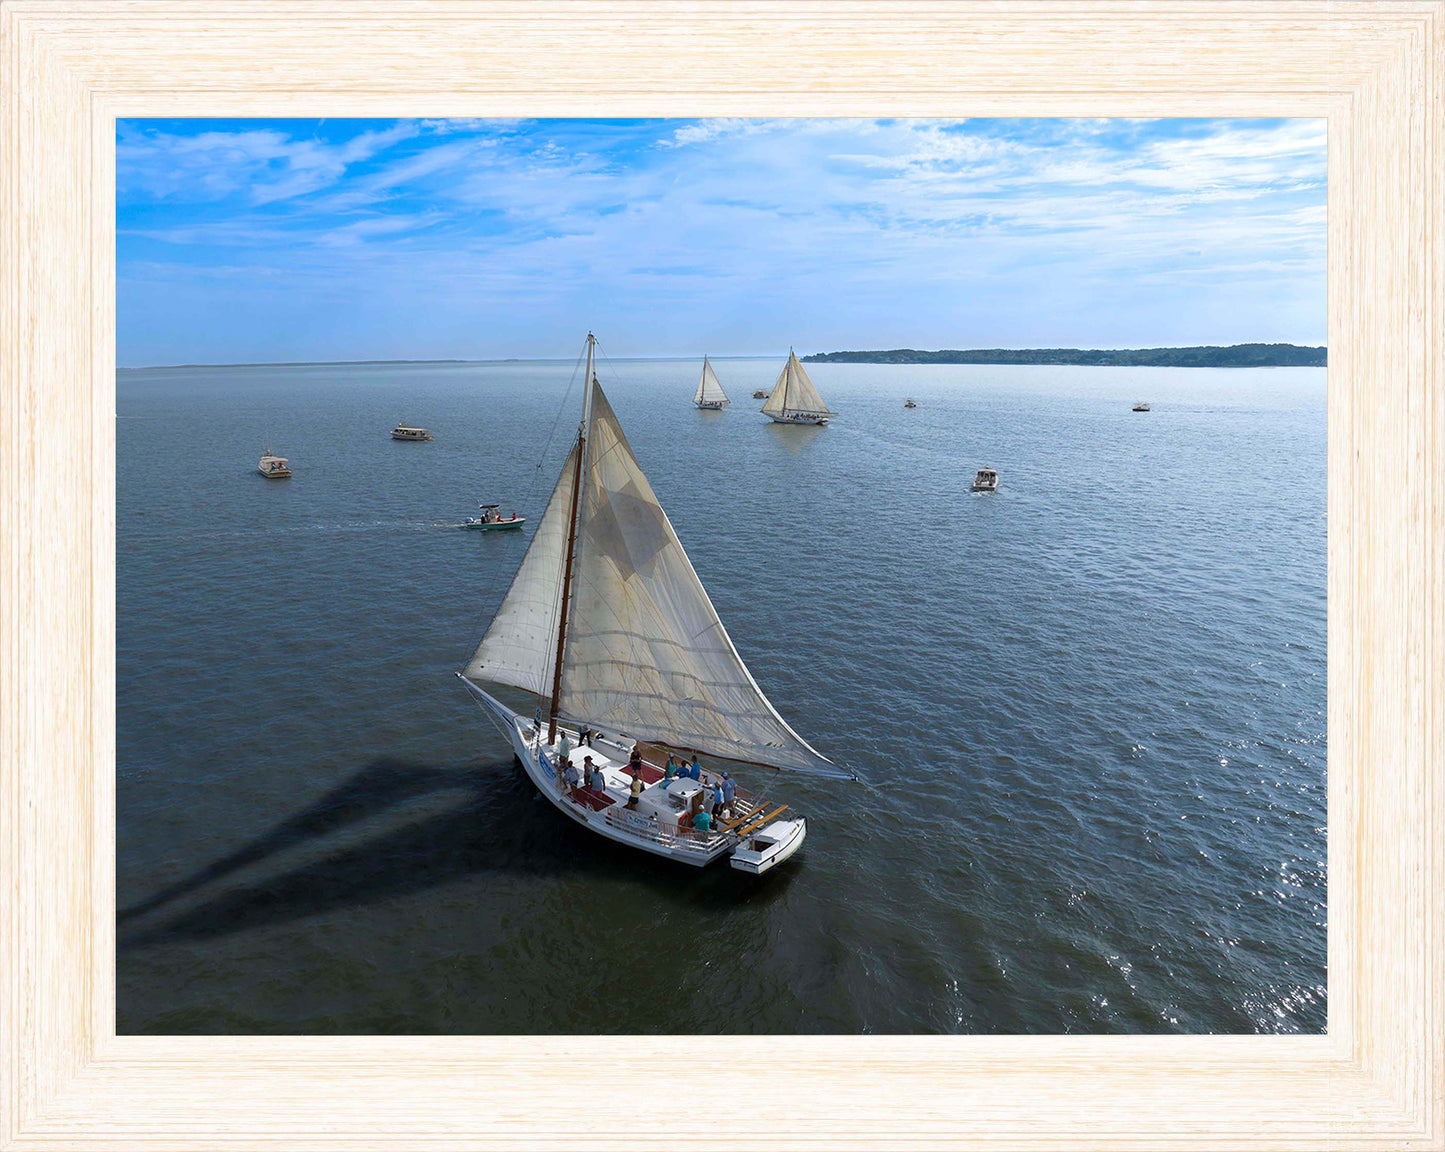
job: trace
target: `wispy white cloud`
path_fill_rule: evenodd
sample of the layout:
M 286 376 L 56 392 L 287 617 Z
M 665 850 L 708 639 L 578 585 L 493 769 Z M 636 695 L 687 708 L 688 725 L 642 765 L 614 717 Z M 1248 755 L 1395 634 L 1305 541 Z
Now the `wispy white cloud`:
M 123 131 L 117 145 L 118 186 L 122 195 L 140 192 L 164 198 L 222 199 L 242 190 L 253 204 L 267 204 L 302 196 L 338 182 L 353 165 L 419 133 L 418 125 L 402 122 L 384 130 L 362 132 L 341 143 L 329 144 L 316 139 L 297 138 L 276 129 L 253 129 L 236 132 L 208 131 L 193 135 L 163 132 Z
M 476 317 L 485 316 L 496 332 L 463 354 L 511 354 L 570 344 L 581 311 L 614 309 L 631 335 L 612 346 L 660 353 L 656 335 L 742 351 L 783 343 L 1008 344 L 1048 328 L 1051 341 L 1102 344 L 1322 338 L 1323 320 L 1325 135 L 1321 121 L 926 121 L 728 120 L 621 123 L 421 120 L 348 128 L 344 121 L 303 128 L 255 122 L 187 131 L 177 125 L 123 124 L 118 142 L 122 278 L 179 284 L 203 264 L 256 270 L 257 290 L 285 306 L 275 269 L 289 268 L 295 293 L 347 294 L 376 302 L 365 340 L 389 328 L 396 339 L 446 342 L 450 324 L 478 339 Z M 434 348 L 387 345 L 401 355 L 441 354 Z M 357 349 L 311 349 L 305 355 L 349 355 Z

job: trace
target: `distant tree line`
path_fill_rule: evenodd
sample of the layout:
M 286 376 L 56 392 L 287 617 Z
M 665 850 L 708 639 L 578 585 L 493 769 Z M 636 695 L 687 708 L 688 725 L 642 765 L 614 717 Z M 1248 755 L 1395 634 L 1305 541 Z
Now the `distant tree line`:
M 826 363 L 1056 365 L 1195 367 L 1207 368 L 1298 366 L 1326 366 L 1326 348 L 1280 343 L 1138 349 L 1016 349 L 928 350 L 844 351 L 812 354 L 801 358 L 806 362 Z

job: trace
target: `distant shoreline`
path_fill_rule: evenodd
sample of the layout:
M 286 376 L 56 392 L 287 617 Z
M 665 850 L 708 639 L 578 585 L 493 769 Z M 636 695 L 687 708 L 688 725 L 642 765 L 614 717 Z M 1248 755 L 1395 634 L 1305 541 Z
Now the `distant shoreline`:
M 1139 349 L 986 349 L 929 351 L 910 349 L 816 353 L 800 358 L 806 363 L 1034 365 L 1126 366 L 1223 368 L 1327 366 L 1327 347 L 1298 346 L 1291 344 L 1241 344 L 1229 346 L 1198 346 Z

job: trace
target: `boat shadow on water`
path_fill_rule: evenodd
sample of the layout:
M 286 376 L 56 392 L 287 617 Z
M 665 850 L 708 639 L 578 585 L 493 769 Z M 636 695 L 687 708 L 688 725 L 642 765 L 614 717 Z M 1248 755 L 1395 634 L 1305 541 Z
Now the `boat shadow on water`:
M 644 856 L 580 829 L 547 806 L 515 761 L 457 768 L 416 765 L 383 758 L 367 766 L 305 808 L 239 848 L 116 913 L 119 951 L 221 937 L 413 894 L 488 874 L 564 878 L 583 873 L 645 888 L 660 902 L 680 908 L 712 908 L 731 902 L 761 907 L 782 895 L 797 866 L 759 879 L 725 868 L 700 869 Z M 282 870 L 258 877 L 255 872 L 284 855 Z

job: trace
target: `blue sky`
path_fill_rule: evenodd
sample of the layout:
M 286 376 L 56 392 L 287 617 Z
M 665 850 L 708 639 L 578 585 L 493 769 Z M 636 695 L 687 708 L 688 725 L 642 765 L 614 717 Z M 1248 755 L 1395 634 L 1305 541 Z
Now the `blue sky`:
M 119 365 L 199 362 L 572 356 L 589 327 L 613 355 L 762 354 L 885 347 L 1126 347 L 1266 341 L 1325 342 L 1325 128 L 1323 120 L 541 120 L 124 120 L 117 127 Z

